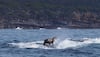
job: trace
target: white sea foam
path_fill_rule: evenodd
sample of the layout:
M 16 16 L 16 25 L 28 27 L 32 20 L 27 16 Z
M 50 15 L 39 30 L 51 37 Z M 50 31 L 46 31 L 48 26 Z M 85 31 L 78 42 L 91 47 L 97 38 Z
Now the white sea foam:
M 82 44 L 81 42 L 72 41 L 67 39 L 65 40 L 64 40 L 59 43 L 58 44 L 56 47 L 58 49 L 63 49 L 72 47 L 76 47 Z
M 24 28 L 19 27 L 15 28 L 18 30 L 22 30 Z
M 86 38 L 81 41 L 74 41 L 66 39 L 58 44 L 56 47 L 58 49 L 63 49 L 73 47 L 77 47 L 75 48 L 85 46 L 90 44 L 97 43 L 99 44 L 100 42 L 100 38 L 91 39 L 87 38 Z
M 82 39 L 82 41 L 75 41 L 67 39 L 63 40 L 57 39 L 54 44 L 55 46 L 53 48 L 49 47 L 46 47 L 42 45 L 43 41 L 38 41 L 32 42 L 28 42 L 24 43 L 26 42 L 14 43 L 8 43 L 14 46 L 16 46 L 20 48 L 36 48 L 49 49 L 62 49 L 71 48 L 75 48 L 79 47 L 77 48 L 84 46 L 86 46 L 90 44 L 97 43 L 99 44 L 100 42 L 100 38 L 91 39 L 87 38 L 83 38 L 85 39 Z

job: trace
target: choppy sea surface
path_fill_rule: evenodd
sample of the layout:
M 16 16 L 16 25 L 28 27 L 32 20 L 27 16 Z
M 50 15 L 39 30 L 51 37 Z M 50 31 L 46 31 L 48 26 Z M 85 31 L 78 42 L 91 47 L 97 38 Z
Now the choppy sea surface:
M 0 32 L 0 57 L 100 57 L 100 29 L 39 29 L 41 30 L 37 29 L 27 30 L 21 29 L 23 30 L 11 29 L 1 29 Z M 36 44 L 39 43 L 43 43 L 43 40 L 49 38 L 53 38 L 51 37 L 56 37 L 56 41 L 54 43 L 54 47 L 48 47 L 44 46 L 41 44 Z

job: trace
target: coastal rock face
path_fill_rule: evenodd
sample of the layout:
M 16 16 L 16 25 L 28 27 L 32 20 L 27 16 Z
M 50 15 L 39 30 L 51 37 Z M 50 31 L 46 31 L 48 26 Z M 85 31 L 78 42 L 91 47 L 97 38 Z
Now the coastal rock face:
M 100 0 L 0 0 L 0 28 L 12 28 L 21 27 L 26 29 L 41 28 L 55 28 L 59 27 L 68 28 L 100 28 Z

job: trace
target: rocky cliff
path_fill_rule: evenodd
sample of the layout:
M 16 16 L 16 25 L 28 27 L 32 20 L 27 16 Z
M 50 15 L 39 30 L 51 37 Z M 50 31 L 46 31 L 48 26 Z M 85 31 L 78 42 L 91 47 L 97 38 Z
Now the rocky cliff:
M 27 28 L 31 29 L 34 28 L 54 28 L 58 27 L 71 28 L 100 28 L 100 0 L 0 0 L 0 28 L 12 28 L 21 27 L 26 29 Z

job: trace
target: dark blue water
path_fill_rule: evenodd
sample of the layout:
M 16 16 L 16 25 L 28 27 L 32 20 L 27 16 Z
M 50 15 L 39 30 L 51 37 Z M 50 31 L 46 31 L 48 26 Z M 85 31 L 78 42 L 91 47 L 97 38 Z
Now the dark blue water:
M 100 36 L 100 29 L 59 29 L 61 30 L 53 29 L 49 29 L 37 30 L 39 29 L 31 30 L 23 30 L 7 29 L 1 29 L 0 32 L 0 57 L 100 57 L 100 38 L 99 40 Z M 39 46 L 35 48 L 33 47 L 34 46 L 33 42 L 39 41 L 43 41 L 44 39 L 53 37 L 56 36 L 58 40 L 56 42 L 56 48 L 51 49 L 42 47 Z M 79 40 L 83 40 L 83 42 L 77 41 Z M 90 40 L 85 40 L 84 39 L 85 38 Z M 14 45 L 11 43 L 15 43 Z M 70 39 L 72 40 L 69 40 Z M 33 43 L 33 46 L 32 45 Z

